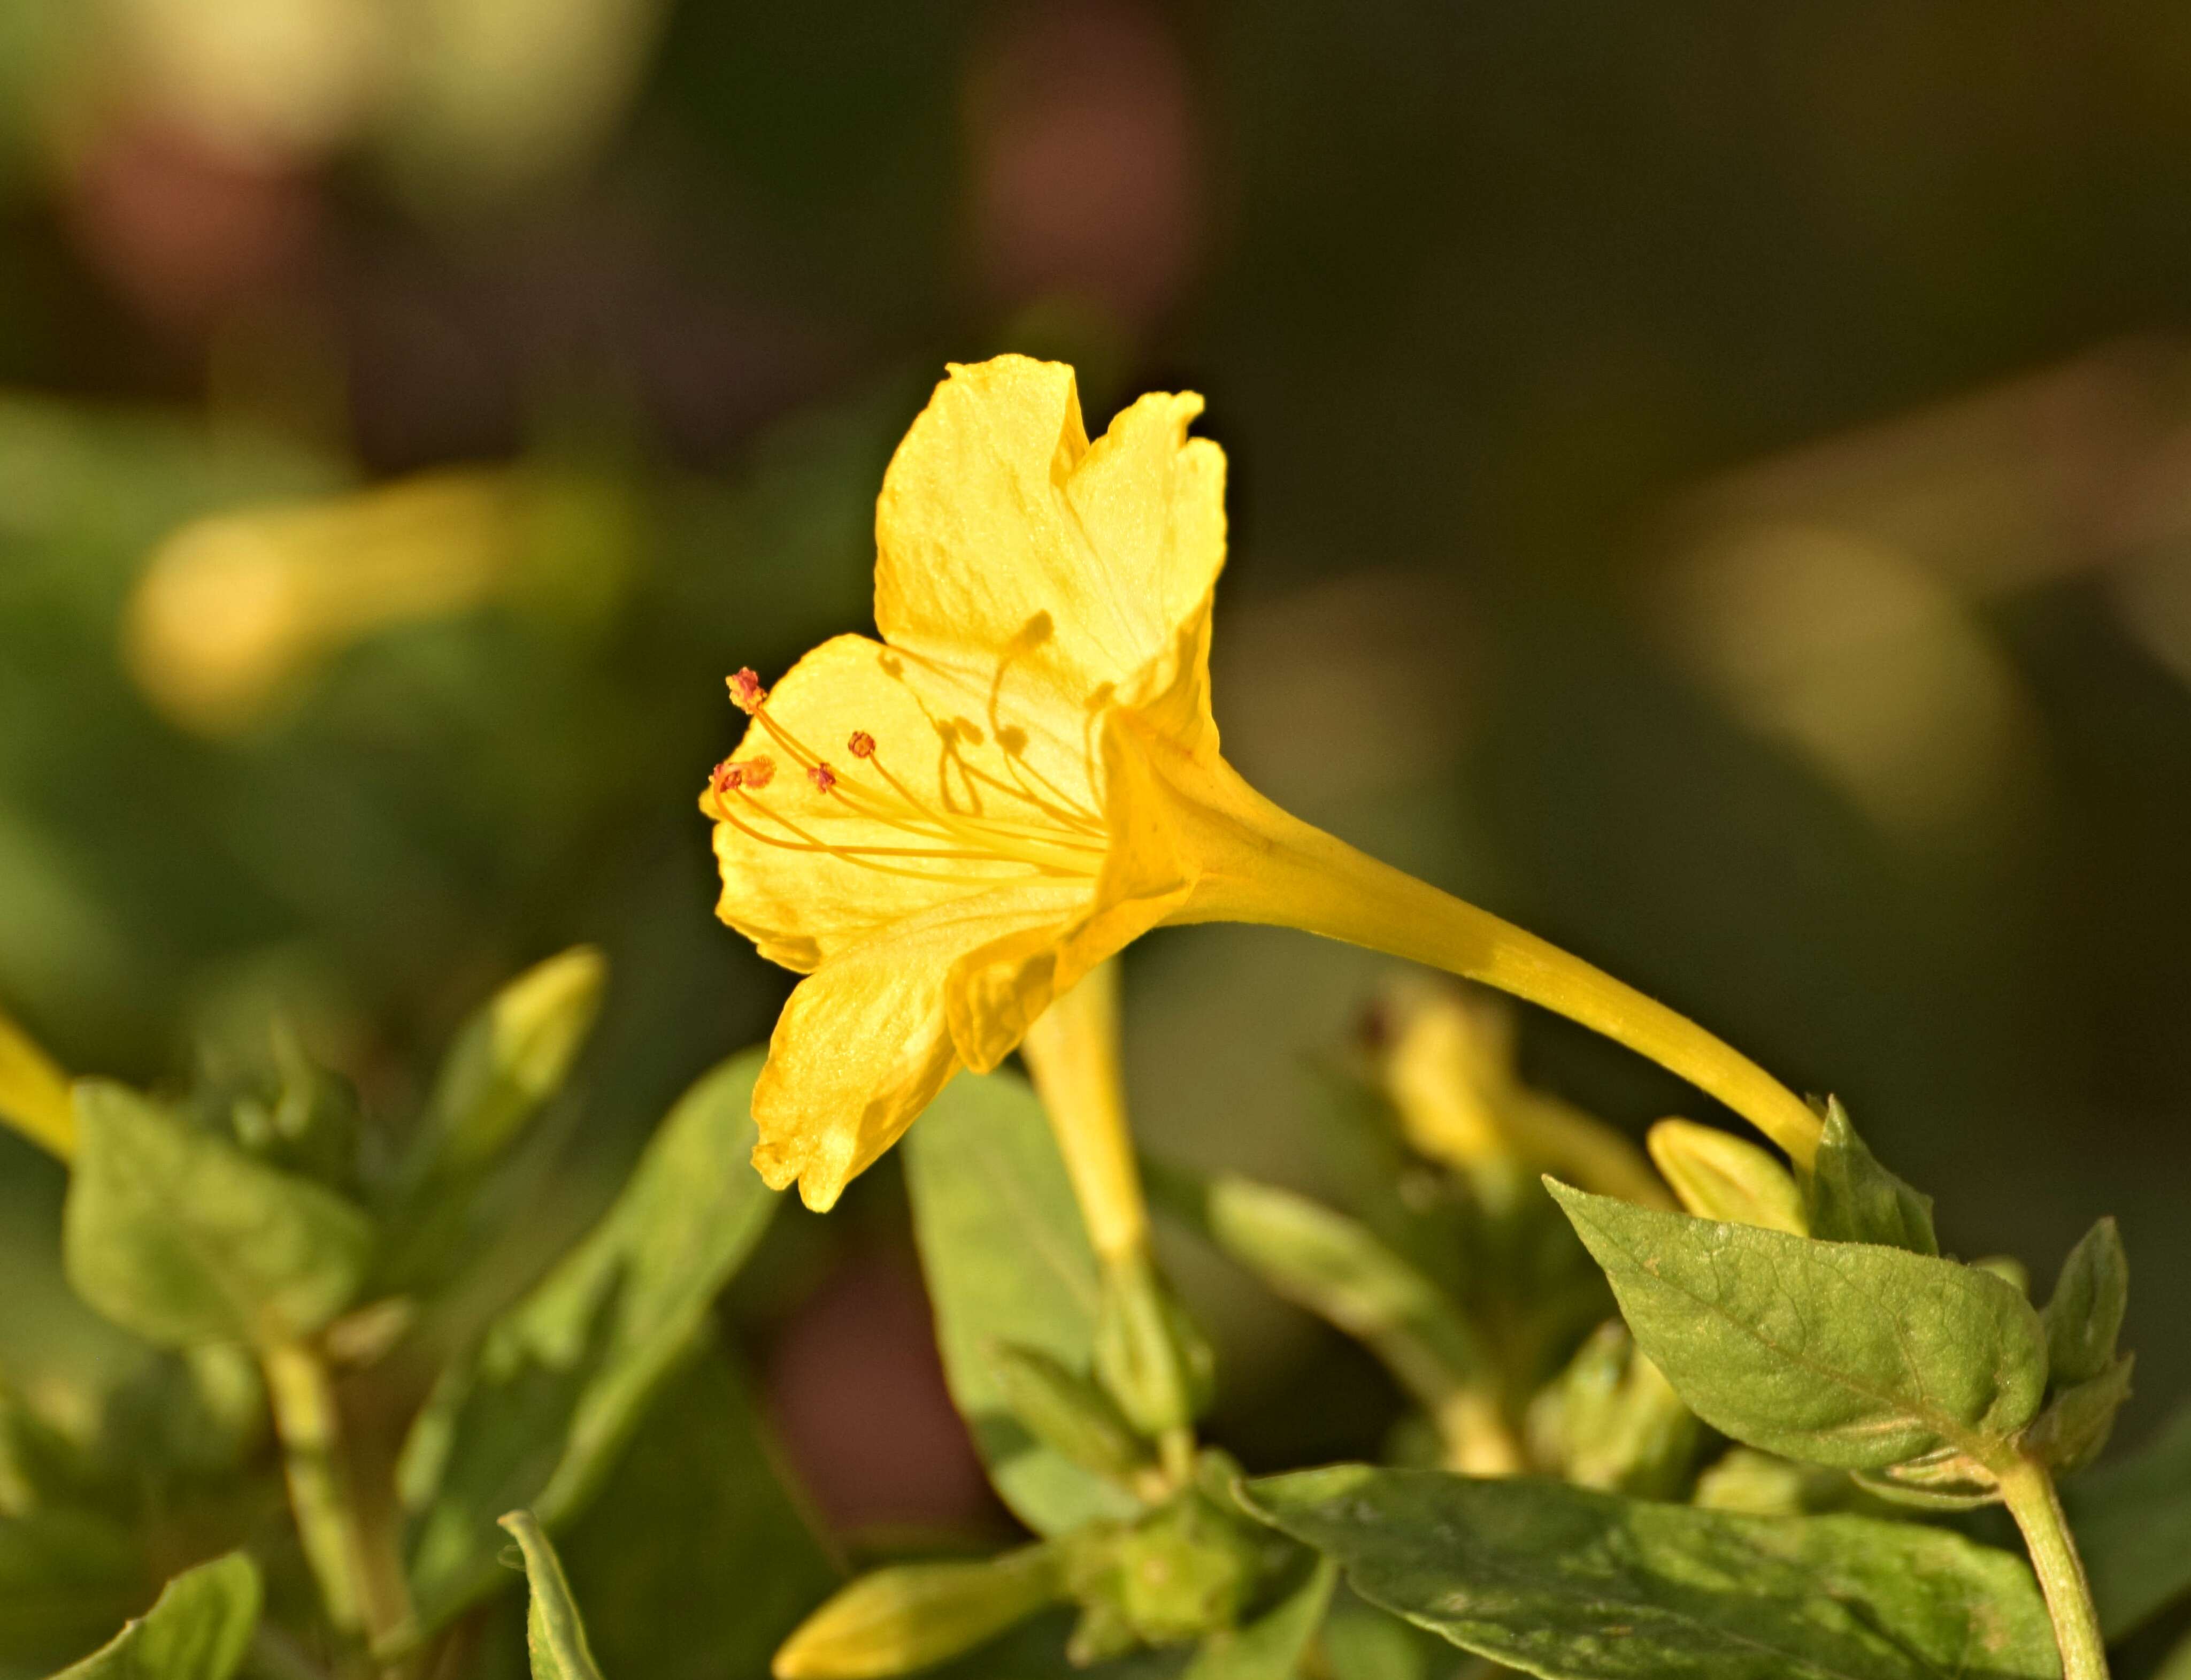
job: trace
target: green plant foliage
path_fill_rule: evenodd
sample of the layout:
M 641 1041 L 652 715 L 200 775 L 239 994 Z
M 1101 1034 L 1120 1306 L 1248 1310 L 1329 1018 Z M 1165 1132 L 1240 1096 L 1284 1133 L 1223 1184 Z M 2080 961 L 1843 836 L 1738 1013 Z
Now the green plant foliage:
M 244 1553 L 236 1552 L 186 1571 L 168 1582 L 151 1609 L 97 1651 L 63 1671 L 54 1680 L 229 1680 L 242 1663 L 259 1621 L 263 1590 L 259 1567 Z
M 1040 1442 L 1011 1411 L 988 1359 L 991 1347 L 1004 1342 L 1043 1353 L 1072 1372 L 1091 1368 L 1101 1290 L 1098 1270 L 1043 1110 L 1025 1081 L 1008 1073 L 954 1079 L 907 1136 L 906 1169 L 922 1264 L 936 1313 L 938 1344 L 951 1392 L 1004 1503 L 1039 1535 L 1061 1535 L 1094 1519 L 1129 1518 L 1139 1508 L 1130 1495 Z
M 2022 1560 L 1940 1530 L 1853 1517 L 1750 1518 L 1623 1498 L 1526 1478 L 1485 1482 L 1436 1472 L 1338 1466 L 1253 1482 L 1248 1500 L 1278 1527 L 1339 1562 L 1362 1596 L 1477 1653 L 1553 1680 L 1784 1680 L 1790 1675 L 1862 1680 L 2046 1680 L 2059 1671 L 2046 1609 Z
M 1940 1252 L 1932 1216 L 1932 1200 L 1881 1166 L 1856 1132 L 1838 1098 L 1827 1100 L 1818 1149 L 1808 1170 L 1799 1174 L 1806 1221 L 1811 1235 L 1823 1240 L 1880 1244 L 1928 1256 Z
M 1329 1559 L 1318 1561 L 1305 1580 L 1273 1609 L 1235 1631 L 1206 1637 L 1187 1670 L 1185 1680 L 1293 1680 L 1325 1616 L 1338 1577 L 1338 1567 Z
M 2064 1487 L 2061 1494 L 2087 1571 L 2103 1627 L 2111 1639 L 2128 1634 L 2191 1589 L 2191 1408 L 2181 1411 L 2143 1449 Z
M 1229 1256 L 1257 1274 L 1272 1290 L 1362 1341 L 1425 1409 L 1437 1413 L 1456 1392 L 1493 1380 L 1489 1358 L 1475 1331 L 1444 1291 L 1361 1224 L 1298 1193 L 1232 1176 L 1208 1180 L 1168 1166 L 1151 1175 L 1167 1205 Z
M 2103 1375 L 2115 1362 L 2117 1343 L 2128 1302 L 2127 1261 L 2114 1220 L 2104 1218 L 2097 1222 L 2067 1256 L 2054 1291 L 2040 1314 L 2046 1332 L 2051 1379 L 2058 1389 L 2066 1390 Z
M 430 1628 L 492 1583 L 496 1518 L 518 1503 L 528 1506 L 543 1523 L 560 1527 L 592 1493 L 659 1387 L 694 1350 L 711 1301 L 758 1239 L 778 1203 L 748 1164 L 755 1134 L 748 1108 L 761 1057 L 752 1051 L 720 1064 L 677 1102 L 608 1213 L 531 1293 L 492 1325 L 475 1356 L 450 1369 L 411 1432 L 399 1476 L 411 1522 L 410 1574 L 420 1617 Z
M 555 1551 L 532 1513 L 516 1511 L 500 1518 L 500 1525 L 514 1536 L 521 1550 L 530 1592 L 526 1622 L 526 1644 L 533 1680 L 603 1680 L 589 1647 L 586 1632 Z
M 151 1590 L 140 1548 L 126 1527 L 103 1514 L 55 1508 L 0 1517 L 0 1668 L 38 1674 L 70 1660 L 106 1637 L 122 1620 L 143 1608 Z
M 264 1165 L 233 1144 L 190 1125 L 120 1085 L 87 1080 L 76 1091 L 80 1139 L 65 1215 L 64 1252 L 70 1280 L 84 1299 L 117 1323 L 162 1346 L 230 1341 L 263 1346 L 310 1335 L 350 1303 L 367 1273 L 374 1240 L 373 1225 L 357 1207 L 311 1181 Z
M 1853 1469 L 1878 1469 L 1944 1449 L 1960 1452 L 2000 1450 L 2038 1411 L 2046 1378 L 2045 1342 L 2036 1313 L 2010 1284 L 1979 1269 L 1878 1245 L 1815 1241 L 1758 1228 L 1659 1213 L 1555 1184 L 1552 1190 L 1608 1277 L 1638 1344 L 1704 1421 L 1748 1444 L 1809 1461 Z
M 990 1364 L 1005 1406 L 1039 1440 L 1071 1461 L 1118 1484 L 1129 1485 L 1153 1469 L 1154 1456 L 1102 1387 L 1070 1370 L 1044 1353 L 1005 1343 L 994 1349 Z
M 839 1575 L 782 1483 L 748 1385 L 720 1348 L 710 1347 L 664 1387 L 602 1480 L 600 1492 L 559 1535 L 559 1547 L 572 1586 L 585 1606 L 591 1643 L 609 1671 L 663 1680 L 708 1680 L 763 1674 L 781 1639 L 836 1585 Z
M 606 973 L 600 952 L 580 946 L 539 963 L 506 985 L 465 1022 L 445 1060 L 396 1178 L 388 1222 L 392 1234 L 382 1282 L 389 1290 L 426 1288 L 447 1278 L 466 1253 L 466 1227 L 481 1184 L 546 1102 L 561 1090 L 595 1018 Z

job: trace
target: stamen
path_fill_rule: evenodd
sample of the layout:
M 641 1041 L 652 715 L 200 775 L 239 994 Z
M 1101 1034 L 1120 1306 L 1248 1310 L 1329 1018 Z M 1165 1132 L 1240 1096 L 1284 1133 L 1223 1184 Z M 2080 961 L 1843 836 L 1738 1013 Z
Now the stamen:
M 767 787 L 772 780 L 775 771 L 774 760 L 765 755 L 760 755 L 745 761 L 737 767 L 742 772 L 741 786 L 757 790 Z
M 757 714 L 767 698 L 767 691 L 760 683 L 755 672 L 749 668 L 742 668 L 726 681 L 733 704 L 749 715 Z
M 873 735 L 864 731 L 854 731 L 848 740 L 847 749 L 854 757 L 864 760 L 872 758 L 876 749 L 876 743 Z
M 718 763 L 711 772 L 710 783 L 714 791 L 720 795 L 742 785 L 743 776 L 743 767 L 727 759 Z
M 825 761 L 817 763 L 808 772 L 810 779 L 818 792 L 826 795 L 829 794 L 837 787 L 839 779 L 831 766 Z

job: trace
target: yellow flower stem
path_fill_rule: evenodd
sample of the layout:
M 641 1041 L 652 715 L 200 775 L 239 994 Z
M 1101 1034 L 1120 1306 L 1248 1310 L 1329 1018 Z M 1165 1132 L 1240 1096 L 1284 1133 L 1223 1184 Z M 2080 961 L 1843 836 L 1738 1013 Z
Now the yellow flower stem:
M 1145 1353 L 1171 1363 L 1170 1386 L 1184 1384 L 1158 1307 L 1159 1287 L 1149 1250 L 1149 1222 L 1125 1106 L 1119 1060 L 1118 964 L 1113 960 L 1101 964 L 1036 1019 L 1020 1047 L 1056 1136 L 1087 1232 L 1103 1273 L 1106 1290 L 1131 1296 Z M 1163 1429 L 1158 1442 L 1166 1476 L 1181 1484 L 1192 1474 L 1195 1447 L 1192 1428 L 1178 1424 Z
M 4 1015 L 0 1015 L 0 1119 L 65 1162 L 72 1157 L 75 1140 L 75 1121 L 67 1076 L 44 1052 Z
M 1118 982 L 1115 961 L 1097 966 L 1040 1016 L 1028 1030 L 1020 1046 L 1065 1161 L 1091 1244 L 1106 1267 L 1130 1263 L 1147 1248 L 1149 1224 L 1127 1118 L 1118 1063 Z
M 1437 967 L 1551 1009 L 1655 1061 L 1733 1108 L 1804 1166 L 1815 1156 L 1821 1125 L 1807 1106 L 1762 1068 L 1682 1016 L 1533 934 L 1391 868 L 1292 817 L 1230 774 L 1219 786 L 1223 807 L 1204 804 L 1200 815 L 1214 827 L 1201 837 L 1217 867 L 1204 873 L 1179 921 L 1228 920 L 1288 925 Z

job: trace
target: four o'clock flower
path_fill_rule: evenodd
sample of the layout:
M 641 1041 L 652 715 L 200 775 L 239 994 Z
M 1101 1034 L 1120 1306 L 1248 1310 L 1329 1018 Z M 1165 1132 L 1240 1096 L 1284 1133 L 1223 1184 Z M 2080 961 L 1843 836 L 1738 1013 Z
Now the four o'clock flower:
M 1203 403 L 1192 394 L 1144 396 L 1090 442 L 1069 367 L 1007 356 L 951 370 L 894 455 L 878 504 L 874 639 L 840 635 L 808 654 L 771 691 L 743 670 L 729 685 L 752 725 L 703 792 L 723 881 L 718 914 L 772 960 L 805 974 L 780 1017 L 754 1099 L 759 1170 L 822 1209 L 898 1137 L 957 1070 L 995 1068 L 1058 996 L 1139 935 L 1158 925 L 1229 920 L 1289 925 L 1427 963 L 1538 1002 L 1630 1045 L 1717 1096 L 1803 1160 L 1814 1150 L 1818 1122 L 1794 1094 L 1692 1022 L 1534 937 L 1390 868 L 1294 818 L 1254 791 L 1221 755 L 1207 675 L 1214 588 L 1226 555 L 1223 454 L 1187 433 Z

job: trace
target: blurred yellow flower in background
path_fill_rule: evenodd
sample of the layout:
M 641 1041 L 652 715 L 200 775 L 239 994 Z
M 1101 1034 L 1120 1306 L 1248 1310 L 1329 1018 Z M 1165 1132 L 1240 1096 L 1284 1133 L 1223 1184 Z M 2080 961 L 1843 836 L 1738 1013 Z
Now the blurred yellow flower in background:
M 67 1077 L 57 1065 L 4 1014 L 0 1014 L 0 1119 L 64 1160 L 73 1153 L 75 1136 L 74 1115 Z
M 1544 1004 L 1635 1047 L 1721 1096 L 1790 1150 L 1807 1155 L 1818 1123 L 1792 1093 L 1694 1025 L 1537 938 L 1385 866 L 1292 817 L 1250 789 L 1221 755 L 1207 680 L 1213 589 L 1226 552 L 1222 452 L 1186 431 L 1203 405 L 1194 395 L 1144 396 L 1090 443 L 1069 367 L 1006 356 L 952 370 L 898 448 L 885 476 L 877 514 L 876 640 L 841 635 L 807 655 L 771 692 L 748 670 L 731 678 L 731 698 L 754 722 L 703 793 L 723 880 L 718 914 L 772 960 L 808 975 L 785 1005 L 754 1099 L 760 1172 L 822 1209 L 896 1140 L 957 1069 L 995 1068 L 1056 997 L 1140 934 L 1161 924 L 1231 920 L 1294 926 L 1431 964 Z

